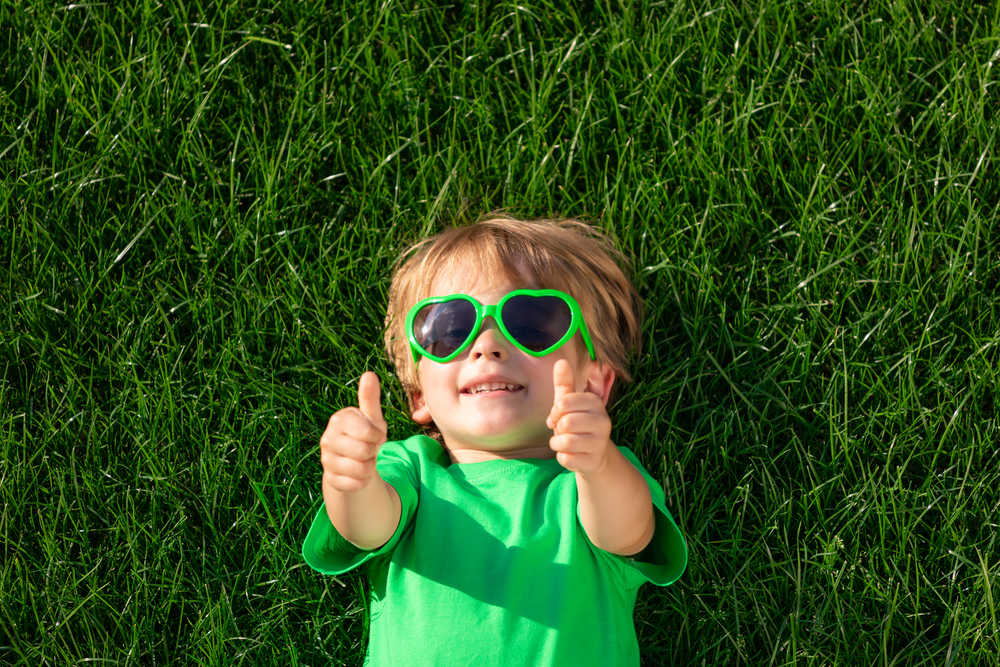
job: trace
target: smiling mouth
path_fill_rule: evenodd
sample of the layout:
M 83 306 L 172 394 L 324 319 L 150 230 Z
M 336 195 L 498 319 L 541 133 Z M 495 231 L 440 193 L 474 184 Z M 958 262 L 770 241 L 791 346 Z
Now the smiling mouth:
M 470 387 L 462 391 L 462 393 L 472 395 L 490 392 L 511 392 L 523 389 L 522 385 L 510 383 L 493 382 L 491 383 L 484 383 Z

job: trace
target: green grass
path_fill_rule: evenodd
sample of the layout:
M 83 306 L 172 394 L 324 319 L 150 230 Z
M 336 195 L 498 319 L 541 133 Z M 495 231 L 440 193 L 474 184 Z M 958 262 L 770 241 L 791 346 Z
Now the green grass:
M 367 639 L 364 576 L 323 577 L 303 565 L 298 546 L 320 501 L 318 439 L 329 413 L 354 401 L 358 374 L 372 368 L 382 376 L 391 437 L 411 432 L 403 397 L 378 346 L 390 265 L 405 244 L 445 223 L 501 207 L 516 215 L 574 215 L 600 223 L 635 259 L 636 281 L 648 307 L 643 353 L 613 412 L 616 442 L 632 446 L 663 487 L 692 549 L 689 569 L 677 585 L 642 589 L 635 617 L 646 665 L 1000 665 L 998 348 L 1000 344 L 1000 188 L 996 174 L 1000 13 L 994 2 L 774 2 L 502 3 L 296 3 L 53 3 L 3 0 L 0 6 L 0 451 L 0 665 L 323 665 L 360 663 Z

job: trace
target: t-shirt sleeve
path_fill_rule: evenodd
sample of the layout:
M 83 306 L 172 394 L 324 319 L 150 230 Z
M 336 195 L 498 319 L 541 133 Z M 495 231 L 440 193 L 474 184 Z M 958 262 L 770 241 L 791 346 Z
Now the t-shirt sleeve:
M 654 509 L 655 527 L 654 534 L 649 544 L 642 552 L 625 560 L 643 580 L 661 586 L 669 585 L 678 579 L 686 568 L 688 558 L 686 544 L 680 530 L 666 506 L 663 488 L 648 473 L 631 450 L 625 447 L 619 447 L 620 451 L 637 469 L 644 477 L 649 487 Z
M 417 506 L 419 482 L 416 467 L 419 463 L 416 456 L 400 442 L 387 442 L 380 448 L 377 459 L 376 469 L 384 481 L 392 485 L 399 495 L 401 503 L 401 516 L 396 531 L 384 545 L 374 550 L 364 550 L 354 545 L 341 536 L 328 517 L 325 505 L 321 505 L 313 520 L 302 547 L 302 554 L 307 564 L 321 573 L 331 575 L 341 574 L 355 568 L 373 558 L 391 552 L 404 532 L 408 529 Z

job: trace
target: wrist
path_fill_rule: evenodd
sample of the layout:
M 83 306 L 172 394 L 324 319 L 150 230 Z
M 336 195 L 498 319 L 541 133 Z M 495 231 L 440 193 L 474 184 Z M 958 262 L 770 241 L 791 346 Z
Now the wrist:
M 334 488 L 324 489 L 324 498 L 327 514 L 331 522 L 342 537 L 361 549 L 370 550 L 379 548 L 392 536 L 398 525 L 401 507 L 398 495 L 393 487 L 376 474 L 368 485 L 356 491 L 340 491 Z
M 578 483 L 582 481 L 591 484 L 600 484 L 614 475 L 615 464 L 614 459 L 615 455 L 621 456 L 613 442 L 608 438 L 604 444 L 591 455 L 595 458 L 594 465 L 586 470 L 579 470 L 575 471 Z

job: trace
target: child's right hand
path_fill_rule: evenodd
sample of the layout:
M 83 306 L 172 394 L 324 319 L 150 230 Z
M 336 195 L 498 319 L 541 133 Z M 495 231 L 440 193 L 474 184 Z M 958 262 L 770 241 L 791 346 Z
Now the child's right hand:
M 320 440 L 323 475 L 323 485 L 342 492 L 355 492 L 364 489 L 375 476 L 376 454 L 387 437 L 387 428 L 380 405 L 380 385 L 376 373 L 369 371 L 360 376 L 358 390 L 358 407 L 348 407 L 340 410 L 331 416 L 327 427 Z

